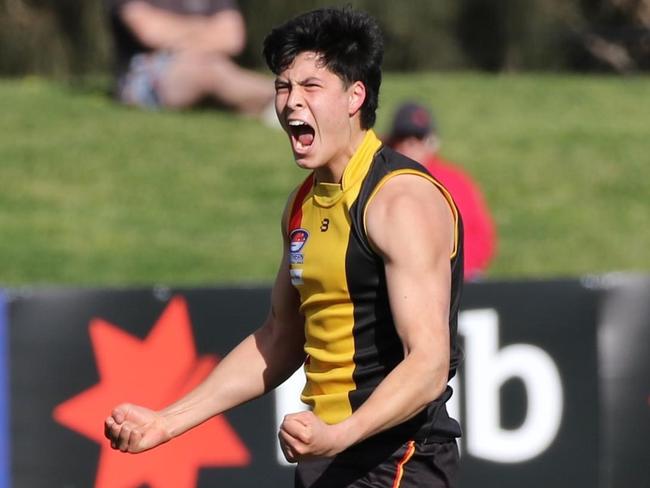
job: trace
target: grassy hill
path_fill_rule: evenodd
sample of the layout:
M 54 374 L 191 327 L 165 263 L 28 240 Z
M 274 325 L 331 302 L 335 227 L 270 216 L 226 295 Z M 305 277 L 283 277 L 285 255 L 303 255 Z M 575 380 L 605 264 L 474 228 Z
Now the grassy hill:
M 144 113 L 116 106 L 98 90 L 76 90 L 57 83 L 30 79 L 0 81 L 0 284 L 14 286 L 32 284 L 126 285 L 160 283 L 189 285 L 215 283 L 269 282 L 280 258 L 279 218 L 288 192 L 305 176 L 294 164 L 283 134 L 253 121 L 216 111 L 177 113 Z M 442 131 L 444 156 L 465 166 L 482 186 L 499 228 L 499 250 L 488 277 L 505 278 L 574 276 L 618 270 L 650 270 L 650 79 L 553 75 L 389 74 L 385 76 L 378 127 L 380 132 L 386 127 L 393 107 L 404 98 L 422 100 L 434 106 Z

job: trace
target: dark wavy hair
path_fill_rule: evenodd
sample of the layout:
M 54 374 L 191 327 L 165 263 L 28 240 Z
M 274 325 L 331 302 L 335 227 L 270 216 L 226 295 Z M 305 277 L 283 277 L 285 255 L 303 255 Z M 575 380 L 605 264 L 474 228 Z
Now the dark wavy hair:
M 366 86 L 366 98 L 361 108 L 361 125 L 363 129 L 371 129 L 375 124 L 381 80 L 381 66 L 383 58 L 383 40 L 380 28 L 374 18 L 364 12 L 346 8 L 322 8 L 302 14 L 273 29 L 265 39 L 263 53 L 266 62 L 271 71 L 277 75 L 291 65 L 297 55 L 303 52 L 312 51 L 320 55 L 323 63 L 328 69 L 342 79 L 346 87 L 357 81 L 361 81 Z

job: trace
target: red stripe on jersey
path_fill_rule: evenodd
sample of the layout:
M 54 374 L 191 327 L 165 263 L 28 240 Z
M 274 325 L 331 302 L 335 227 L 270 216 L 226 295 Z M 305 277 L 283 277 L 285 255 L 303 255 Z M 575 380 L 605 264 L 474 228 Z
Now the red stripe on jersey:
M 300 227 L 302 218 L 302 205 L 305 198 L 313 186 L 314 176 L 312 173 L 303 183 L 299 189 L 294 200 L 290 216 L 288 231 L 289 233 L 294 230 Z

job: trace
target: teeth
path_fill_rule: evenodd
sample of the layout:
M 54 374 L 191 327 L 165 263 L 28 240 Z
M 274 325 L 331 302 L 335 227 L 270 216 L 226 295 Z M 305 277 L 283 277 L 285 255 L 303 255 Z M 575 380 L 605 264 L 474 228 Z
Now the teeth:
M 292 120 L 287 123 L 291 126 L 300 126 L 307 125 L 306 122 L 298 120 Z

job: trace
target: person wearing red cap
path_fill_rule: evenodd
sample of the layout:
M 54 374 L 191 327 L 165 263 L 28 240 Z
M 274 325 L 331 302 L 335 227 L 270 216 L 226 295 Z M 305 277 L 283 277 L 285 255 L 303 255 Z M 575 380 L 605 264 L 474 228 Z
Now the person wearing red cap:
M 401 105 L 395 112 L 390 131 L 386 139 L 386 144 L 406 156 L 420 163 L 438 180 L 446 187 L 454 199 L 462 215 L 465 229 L 465 280 L 479 279 L 486 271 L 495 253 L 496 243 L 496 235 L 494 223 L 481 191 L 478 186 L 467 173 L 456 165 L 441 158 L 438 153 L 440 142 L 436 123 L 430 111 L 424 105 L 408 102 Z

